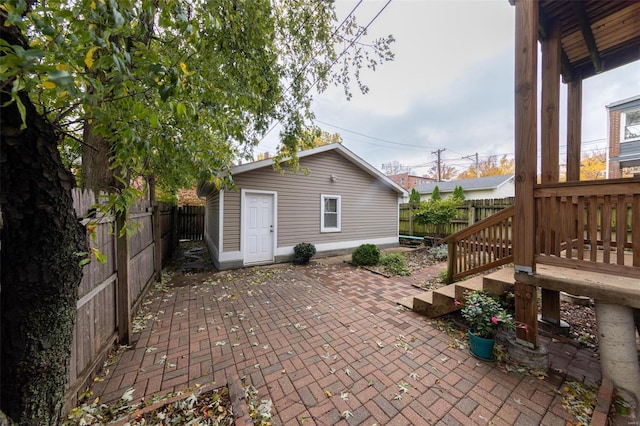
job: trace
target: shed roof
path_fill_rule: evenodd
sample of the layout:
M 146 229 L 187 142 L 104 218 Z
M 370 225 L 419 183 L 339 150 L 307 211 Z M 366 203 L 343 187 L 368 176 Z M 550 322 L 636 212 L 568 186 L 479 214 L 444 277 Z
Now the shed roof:
M 436 186 L 438 186 L 440 193 L 449 193 L 453 192 L 456 186 L 461 186 L 465 192 L 481 190 L 496 189 L 513 179 L 514 174 L 509 175 L 489 176 L 480 178 L 441 182 L 433 182 L 416 186 L 415 189 L 421 194 L 431 194 Z
M 298 152 L 298 158 L 302 158 L 327 152 L 333 151 L 340 155 L 368 174 L 380 180 L 386 186 L 395 191 L 399 194 L 405 196 L 408 194 L 406 190 L 392 180 L 374 167 L 345 147 L 340 143 L 333 143 Z M 230 173 L 233 176 L 237 175 L 265 167 L 272 167 L 274 163 L 274 157 L 266 159 L 235 166 L 231 168 Z M 208 183 L 201 183 L 198 187 L 198 193 L 201 197 L 213 189 L 213 185 Z

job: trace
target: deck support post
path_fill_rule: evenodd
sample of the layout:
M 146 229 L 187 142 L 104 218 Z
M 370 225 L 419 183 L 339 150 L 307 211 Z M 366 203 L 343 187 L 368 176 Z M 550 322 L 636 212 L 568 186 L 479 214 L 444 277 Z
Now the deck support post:
M 542 105 L 541 118 L 541 183 L 555 183 L 559 181 L 559 124 L 561 57 L 560 23 L 557 19 L 548 23 L 547 33 L 548 37 L 541 41 L 542 51 L 542 86 L 541 101 Z M 559 329 L 562 325 L 560 317 L 560 292 L 543 288 L 541 292 L 541 318 L 543 323 Z M 551 243 L 561 236 L 551 235 L 542 235 L 546 239 L 551 239 Z
M 539 14 L 539 2 L 535 0 L 515 0 L 515 25 L 515 210 L 513 224 L 513 248 L 515 269 L 516 273 L 535 274 L 534 250 L 535 236 L 535 219 L 533 214 L 535 210 L 533 189 L 537 179 L 537 54 Z M 515 301 L 516 319 L 521 326 L 516 333 L 518 340 L 534 348 L 538 346 L 537 313 L 537 294 L 535 286 L 523 284 L 516 281 L 515 287 L 516 297 Z

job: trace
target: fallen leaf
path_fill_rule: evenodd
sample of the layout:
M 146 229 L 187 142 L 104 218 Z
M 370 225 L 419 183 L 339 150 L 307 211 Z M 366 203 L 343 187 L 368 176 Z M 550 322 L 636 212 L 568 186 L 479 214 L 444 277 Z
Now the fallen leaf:
M 340 417 L 344 419 L 348 419 L 353 416 L 353 413 L 347 409 L 340 414 Z

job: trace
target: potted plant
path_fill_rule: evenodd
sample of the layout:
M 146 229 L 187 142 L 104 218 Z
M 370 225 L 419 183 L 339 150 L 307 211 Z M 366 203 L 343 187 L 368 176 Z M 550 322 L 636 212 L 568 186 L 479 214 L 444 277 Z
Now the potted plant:
M 468 334 L 470 345 L 470 350 L 473 355 L 484 360 L 491 360 L 493 357 L 493 349 L 495 341 L 495 335 L 500 330 L 511 330 L 515 329 L 515 323 L 512 316 L 496 299 L 480 289 L 465 293 L 464 306 L 461 311 L 462 316 L 469 326 Z
M 316 249 L 314 245 L 310 243 L 303 242 L 298 244 L 294 247 L 294 251 L 295 257 L 294 262 L 297 264 L 308 264 L 311 257 L 316 254 Z

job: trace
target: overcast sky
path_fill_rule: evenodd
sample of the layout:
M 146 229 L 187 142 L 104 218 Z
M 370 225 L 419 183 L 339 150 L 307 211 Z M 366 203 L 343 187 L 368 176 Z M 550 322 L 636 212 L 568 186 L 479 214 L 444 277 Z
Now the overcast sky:
M 455 166 L 461 171 L 473 163 L 462 157 L 480 154 L 480 160 L 490 155 L 514 155 L 514 7 L 506 0 L 393 0 L 369 28 L 367 39 L 393 34 L 397 41 L 391 46 L 396 56 L 394 61 L 383 65 L 374 72 L 364 72 L 364 80 L 371 90 L 364 96 L 356 90 L 351 101 L 345 100 L 342 90 L 332 89 L 315 97 L 313 106 L 318 124 L 324 131 L 340 133 L 346 147 L 380 170 L 382 164 L 395 160 L 412 168 L 414 173 L 420 175 L 427 172 L 437 157 L 431 152 L 443 148 L 442 157 L 446 164 Z M 583 81 L 583 153 L 606 147 L 607 127 L 606 104 L 640 94 L 640 61 Z M 355 12 L 360 25 L 366 25 L 385 4 L 386 0 L 365 0 Z M 259 146 L 258 152 L 276 151 L 278 131 L 273 131 Z M 336 5 L 339 19 L 347 15 L 358 1 L 337 0 Z M 564 158 L 565 132 L 561 128 L 561 158 Z M 562 85 L 562 105 L 566 104 L 566 86 Z M 564 119 L 565 112 L 561 109 L 561 123 Z

